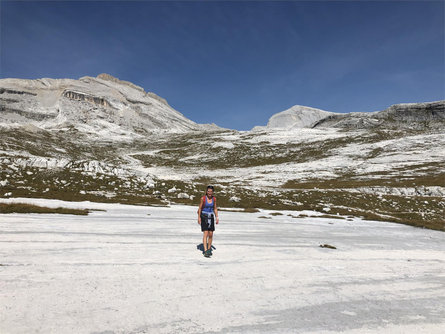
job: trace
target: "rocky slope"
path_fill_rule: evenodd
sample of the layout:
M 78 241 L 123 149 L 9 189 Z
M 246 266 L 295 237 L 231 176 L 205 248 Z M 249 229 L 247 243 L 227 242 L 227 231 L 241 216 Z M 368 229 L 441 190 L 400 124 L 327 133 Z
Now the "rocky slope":
M 0 123 L 12 125 L 30 125 L 43 129 L 52 129 L 63 130 L 72 129 L 97 136 L 114 136 L 116 140 L 123 136 L 145 135 L 161 131 L 176 132 L 210 129 L 218 129 L 213 125 L 200 125 L 186 118 L 180 113 L 169 106 L 166 100 L 131 83 L 123 81 L 106 74 L 101 74 L 95 78 L 91 77 L 83 77 L 78 80 L 66 79 L 42 79 L 34 80 L 12 79 L 0 79 Z
M 196 205 L 196 198 L 202 195 L 206 185 L 215 184 L 220 205 L 227 207 L 314 210 L 331 215 L 339 214 L 386 220 L 445 230 L 445 171 L 445 137 L 442 132 L 378 130 L 302 129 L 292 131 L 272 130 L 253 132 L 224 131 L 211 133 L 191 132 L 180 134 L 161 134 L 144 137 L 127 142 L 92 141 L 81 133 L 67 133 L 42 130 L 31 132 L 21 129 L 0 130 L 0 196 L 5 197 L 34 197 L 146 204 L 158 204 L 176 202 Z

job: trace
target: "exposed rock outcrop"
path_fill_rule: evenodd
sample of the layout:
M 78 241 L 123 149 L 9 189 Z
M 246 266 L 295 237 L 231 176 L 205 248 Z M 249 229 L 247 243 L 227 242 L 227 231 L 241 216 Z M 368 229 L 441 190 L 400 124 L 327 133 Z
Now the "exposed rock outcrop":
M 396 104 L 376 114 L 377 118 L 383 119 L 387 121 L 398 122 L 426 122 L 445 121 L 445 100 L 432 102 L 422 103 Z
M 333 114 L 316 122 L 312 127 L 329 127 L 351 129 L 371 129 L 375 128 L 388 129 L 432 129 L 445 128 L 445 100 L 440 101 L 421 103 L 399 104 L 394 105 L 380 112 L 364 113 Z
M 23 91 L 19 91 L 11 89 L 7 89 L 3 88 L 0 87 L 0 94 L 8 94 L 12 95 L 16 94 L 21 95 L 27 94 L 29 95 L 36 96 L 37 94 L 29 92 Z
M 72 91 L 70 90 L 66 90 L 63 94 L 63 96 L 73 100 L 80 101 L 84 101 L 92 103 L 100 106 L 107 107 L 111 107 L 110 103 L 104 98 L 95 96 L 92 96 L 84 93 Z

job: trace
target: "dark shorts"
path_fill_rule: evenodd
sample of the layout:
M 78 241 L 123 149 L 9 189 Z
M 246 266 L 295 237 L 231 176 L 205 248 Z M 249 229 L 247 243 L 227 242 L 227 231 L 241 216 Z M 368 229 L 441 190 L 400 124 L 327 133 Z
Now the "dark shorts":
M 201 214 L 201 230 L 204 231 L 214 231 L 215 229 L 215 224 L 214 215 L 211 215 L 209 216 L 205 214 Z

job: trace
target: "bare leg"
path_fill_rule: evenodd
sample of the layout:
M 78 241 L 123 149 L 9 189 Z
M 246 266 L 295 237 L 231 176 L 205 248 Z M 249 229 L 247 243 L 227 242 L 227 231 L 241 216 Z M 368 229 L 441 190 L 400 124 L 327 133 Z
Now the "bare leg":
M 203 242 L 204 252 L 207 251 L 208 247 L 207 249 L 207 243 L 208 235 L 209 231 L 204 231 L 203 234 Z
M 210 249 L 211 251 L 213 236 L 213 231 L 208 231 L 208 249 Z

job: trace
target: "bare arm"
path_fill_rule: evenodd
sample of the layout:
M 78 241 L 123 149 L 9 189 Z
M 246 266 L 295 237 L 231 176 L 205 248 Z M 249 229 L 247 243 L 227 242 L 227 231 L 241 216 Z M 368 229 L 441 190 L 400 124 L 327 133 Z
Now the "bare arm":
M 219 222 L 219 219 L 217 207 L 216 202 L 216 198 L 214 198 L 214 211 L 216 218 L 216 224 L 220 223 Z
M 200 204 L 198 210 L 198 224 L 201 224 L 201 214 L 204 203 L 204 199 L 202 198 L 201 197 Z

